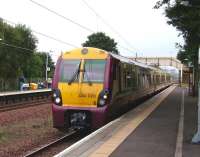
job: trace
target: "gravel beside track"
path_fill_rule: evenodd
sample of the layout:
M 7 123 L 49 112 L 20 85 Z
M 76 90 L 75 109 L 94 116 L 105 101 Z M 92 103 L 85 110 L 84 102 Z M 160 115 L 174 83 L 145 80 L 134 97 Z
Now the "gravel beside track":
M 41 147 L 35 151 L 29 153 L 24 157 L 48 157 L 53 156 L 59 153 L 76 142 L 80 140 L 85 137 L 85 136 L 89 134 L 89 132 L 83 132 L 76 130 L 78 131 L 72 131 L 68 133 L 60 139 L 58 139 L 47 145 Z
M 51 104 L 43 104 L 45 105 L 40 105 L 26 108 L 9 111 L 4 112 L 0 113 L 0 156 L 5 157 L 11 157 L 16 156 L 14 157 L 22 156 L 26 154 L 34 149 L 51 142 L 58 138 L 62 137 L 65 134 L 58 131 L 52 127 L 52 123 Z

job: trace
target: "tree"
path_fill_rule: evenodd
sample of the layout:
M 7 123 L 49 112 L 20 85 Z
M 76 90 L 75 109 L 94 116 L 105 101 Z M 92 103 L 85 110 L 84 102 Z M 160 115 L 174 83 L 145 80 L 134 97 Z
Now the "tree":
M 33 80 L 32 79 L 40 79 L 45 78 L 46 70 L 46 61 L 47 53 L 45 52 L 37 52 L 35 53 L 34 53 L 30 63 L 31 68 L 29 68 L 30 75 L 29 77 L 30 81 L 35 81 Z M 48 53 L 48 67 L 50 67 L 50 71 L 48 73 L 48 79 L 49 77 L 51 78 L 53 77 L 53 73 L 55 68 L 54 63 L 52 60 L 51 56 Z M 34 80 L 36 81 L 38 80 Z
M 82 44 L 82 46 L 87 47 L 94 47 L 98 48 L 111 52 L 118 54 L 117 43 L 113 40 L 115 39 L 110 38 L 110 37 L 105 35 L 105 33 L 101 32 L 96 32 L 98 33 L 94 33 L 90 35 L 86 38 L 88 38 L 87 42 L 86 40 L 85 43 Z
M 1 21 L 0 22 L 0 32 L 3 32 L 0 37 L 2 39 L 3 39 L 0 43 L 0 76 L 4 78 L 5 79 L 11 78 L 15 78 L 22 74 L 26 77 L 30 76 L 29 71 L 29 64 L 36 47 L 37 40 L 35 36 L 34 36 L 29 28 L 27 28 L 23 25 L 18 25 L 14 27 Z
M 189 62 L 194 66 L 194 87 L 195 95 L 197 94 L 198 80 L 198 48 L 200 44 L 200 16 L 199 11 L 200 13 L 200 7 L 196 6 L 188 5 L 189 6 L 183 5 L 183 0 L 176 0 L 174 3 L 174 0 L 161 0 L 156 3 L 155 8 L 160 8 L 161 6 L 165 6 L 165 16 L 169 18 L 168 19 L 167 23 L 174 26 L 176 29 L 180 31 L 180 35 L 182 35 L 185 41 L 184 45 L 180 47 L 177 57 L 178 58 L 184 63 Z
M 16 83 L 18 79 L 21 75 L 25 75 L 24 76 L 28 82 L 33 80 L 31 79 L 35 78 L 39 78 L 40 79 L 45 78 L 46 64 L 46 53 L 42 53 L 36 52 L 37 43 L 37 39 L 33 34 L 30 28 L 28 28 L 24 25 L 19 25 L 13 26 L 6 23 L 2 20 L 0 18 L 0 38 L 2 39 L 0 42 L 0 90 L 3 90 L 2 89 L 1 85 L 5 83 L 3 91 L 4 90 L 16 90 L 17 88 L 17 83 Z M 50 55 L 48 55 L 49 63 L 48 61 L 48 66 L 49 66 L 51 70 L 48 74 L 49 77 L 52 77 L 54 69 L 54 64 Z
M 192 56 L 196 58 L 198 57 L 193 55 L 197 55 L 198 50 L 198 46 L 200 42 L 200 16 L 199 11 L 200 13 L 200 8 L 193 6 L 186 6 L 182 4 L 184 2 L 180 0 L 176 0 L 174 4 L 173 1 L 174 0 L 161 0 L 159 1 L 158 1 L 155 7 L 155 8 L 159 8 L 164 5 L 166 6 L 165 9 L 165 16 L 169 18 L 168 19 L 167 23 L 174 26 L 176 29 L 180 31 L 180 35 L 182 35 L 185 41 L 185 44 L 181 47 L 180 51 L 183 52 L 184 51 L 189 55 L 186 55 L 187 59 L 193 62 L 194 62 L 191 56 Z

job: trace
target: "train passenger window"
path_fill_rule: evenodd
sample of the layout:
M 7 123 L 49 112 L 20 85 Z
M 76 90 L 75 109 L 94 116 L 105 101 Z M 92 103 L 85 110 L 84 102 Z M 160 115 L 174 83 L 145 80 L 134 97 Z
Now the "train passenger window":
M 68 82 L 72 80 L 72 78 L 74 82 L 77 82 L 79 78 L 79 72 L 80 62 L 82 61 L 78 60 L 64 60 L 61 62 L 60 75 L 60 82 Z
M 131 88 L 132 86 L 132 78 L 131 73 L 127 72 L 126 75 L 126 88 Z
M 157 74 L 156 77 L 156 83 L 160 83 L 160 75 Z
M 136 69 L 134 65 L 132 65 L 131 70 L 131 75 L 132 77 L 131 82 L 131 86 L 133 89 L 136 88 L 137 84 L 137 78 L 136 73 Z
M 152 85 L 151 84 L 151 76 L 152 75 L 148 74 L 147 75 L 148 86 Z
M 139 71 L 137 78 L 138 78 L 138 88 L 142 87 L 141 86 L 141 75 Z
M 84 69 L 83 78 L 83 82 L 93 82 L 102 83 L 104 81 L 104 77 L 105 65 L 106 61 L 104 60 L 94 60 L 90 59 L 92 60 L 85 60 Z

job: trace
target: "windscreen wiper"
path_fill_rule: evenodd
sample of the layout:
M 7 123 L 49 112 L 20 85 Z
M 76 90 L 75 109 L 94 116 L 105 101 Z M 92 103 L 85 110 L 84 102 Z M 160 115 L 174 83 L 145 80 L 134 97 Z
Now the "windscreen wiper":
M 70 86 L 71 84 L 75 79 L 77 76 L 78 74 L 79 76 L 80 70 L 80 62 L 78 66 L 78 67 L 74 73 L 73 74 L 71 78 L 68 83 Z

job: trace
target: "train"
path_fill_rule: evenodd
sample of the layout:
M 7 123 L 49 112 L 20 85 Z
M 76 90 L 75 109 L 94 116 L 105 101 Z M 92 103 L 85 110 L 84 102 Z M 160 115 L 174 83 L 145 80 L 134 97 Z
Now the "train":
M 88 47 L 81 47 L 64 53 L 59 57 L 57 61 L 52 84 L 53 96 L 52 95 L 53 102 L 52 106 L 53 126 L 54 127 L 60 130 L 66 130 L 69 128 L 85 128 L 96 129 L 106 124 L 112 115 L 120 111 L 128 104 L 149 95 L 159 91 L 171 85 L 171 75 L 158 68 L 140 63 L 132 59 L 96 48 Z

